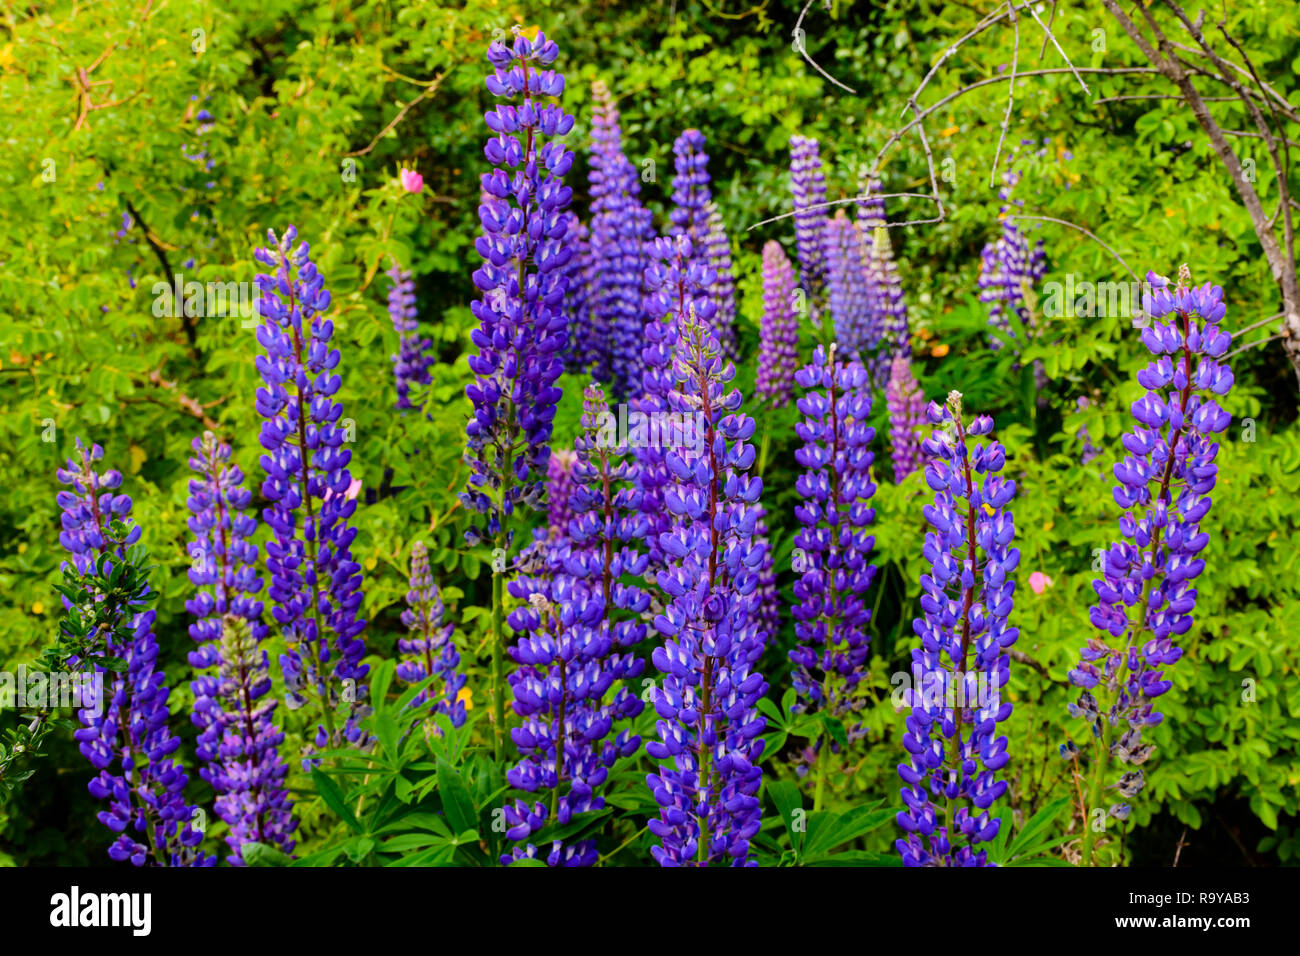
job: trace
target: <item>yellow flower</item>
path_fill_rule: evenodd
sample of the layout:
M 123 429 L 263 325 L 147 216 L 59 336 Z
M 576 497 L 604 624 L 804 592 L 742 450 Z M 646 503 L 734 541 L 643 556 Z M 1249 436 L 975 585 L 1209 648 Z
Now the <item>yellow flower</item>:
M 948 354 L 949 350 L 949 346 L 946 344 L 936 344 L 931 350 L 931 354 L 936 357 L 942 357 Z
M 44 611 L 44 607 L 42 601 L 37 601 L 32 604 L 32 612 L 35 614 L 42 614 Z
M 473 708 L 473 702 L 472 691 L 467 685 L 459 691 L 457 698 L 457 702 L 463 702 L 467 712 Z

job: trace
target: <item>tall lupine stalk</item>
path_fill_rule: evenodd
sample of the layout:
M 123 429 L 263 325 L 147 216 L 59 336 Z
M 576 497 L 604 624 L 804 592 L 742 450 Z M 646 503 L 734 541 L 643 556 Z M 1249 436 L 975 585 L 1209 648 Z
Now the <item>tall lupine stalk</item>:
M 102 702 L 85 702 L 78 715 L 83 727 L 73 733 L 80 750 L 98 772 L 87 786 L 94 799 L 108 801 L 108 809 L 97 813 L 98 820 L 118 836 L 107 850 L 111 859 L 142 865 L 213 865 L 216 860 L 196 850 L 204 835 L 191 825 L 195 811 L 183 794 L 189 777 L 173 756 L 182 741 L 168 729 L 168 687 L 158 661 L 158 644 L 153 631 L 155 612 L 141 609 L 120 631 L 95 635 L 102 644 L 95 655 L 84 655 L 79 663 L 90 663 L 106 684 Z M 95 472 L 94 463 L 104 456 L 98 444 L 87 449 L 78 438 L 75 456 L 56 472 L 58 480 L 71 488 L 58 492 L 57 501 L 63 516 L 59 539 L 79 573 L 90 574 L 102 560 L 101 574 L 112 574 L 114 567 L 131 563 L 127 550 L 139 540 L 141 530 L 131 517 L 131 497 L 116 493 L 121 484 L 120 471 Z M 125 670 L 108 670 L 100 661 L 111 657 L 125 662 Z M 121 523 L 121 536 L 114 535 L 114 523 Z M 117 636 L 129 630 L 130 638 L 122 642 Z
M 1163 670 L 1183 655 L 1174 640 L 1192 627 L 1197 591 L 1193 584 L 1206 565 L 1199 555 L 1211 538 L 1200 526 L 1211 507 L 1211 493 L 1217 481 L 1217 436 L 1231 420 L 1215 399 L 1228 393 L 1234 381 L 1230 368 L 1222 362 L 1232 337 L 1218 326 L 1225 314 L 1222 289 L 1216 286 L 1190 287 L 1190 272 L 1183 265 L 1175 290 L 1166 278 L 1149 273 L 1143 309 L 1154 321 L 1141 335 L 1154 360 L 1136 377 L 1147 392 L 1131 406 L 1136 425 L 1122 440 L 1128 455 L 1114 466 L 1114 500 L 1125 511 L 1119 521 L 1121 538 L 1102 557 L 1104 578 L 1093 582 L 1099 600 L 1089 613 L 1098 633 L 1082 651 L 1080 664 L 1068 674 L 1081 693 L 1070 713 L 1088 720 L 1093 744 L 1084 755 L 1092 760 L 1086 806 L 1089 815 L 1105 806 L 1107 816 L 1125 820 L 1130 810 L 1124 802 L 1109 802 L 1103 791 L 1113 788 L 1120 799 L 1132 798 L 1145 787 L 1144 771 L 1131 768 L 1108 784 L 1113 762 L 1138 767 L 1150 757 L 1155 745 L 1142 742 L 1142 731 L 1163 721 L 1155 701 L 1172 687 Z M 1097 833 L 1090 818 L 1086 823 L 1081 851 L 1084 865 L 1092 864 Z
M 867 363 L 873 360 L 872 354 L 879 345 L 883 335 L 883 324 L 878 310 L 873 309 L 868 287 L 866 257 L 862 234 L 841 210 L 826 225 L 824 236 L 827 269 L 828 307 L 833 321 L 834 339 L 842 354 Z
M 593 377 L 600 382 L 611 382 L 613 394 L 622 399 L 633 398 L 639 388 L 643 364 L 641 356 L 646 318 L 643 308 L 642 276 L 648 256 L 645 247 L 653 231 L 650 212 L 640 204 L 640 178 L 623 151 L 619 115 L 607 86 L 597 79 L 592 88 L 594 108 L 590 162 L 591 221 L 592 225 L 591 245 L 594 267 L 592 302 L 592 339 L 584 347 Z
M 706 293 L 716 278 L 711 269 L 696 257 L 690 240 L 683 236 L 656 239 L 651 245 L 651 262 L 644 277 L 649 291 L 644 309 L 651 318 L 646 327 L 641 397 L 633 404 L 645 416 L 672 414 L 670 395 L 675 387 L 673 359 L 677 349 L 681 330 L 692 314 L 711 325 L 715 306 Z M 649 521 L 647 538 L 652 572 L 663 564 L 664 554 L 660 545 L 661 535 L 672 527 L 673 519 L 664 506 L 664 491 L 672 480 L 666 459 L 666 449 L 661 442 L 647 441 L 636 445 L 641 506 Z
M 388 299 L 388 309 L 393 326 L 399 337 L 399 353 L 392 356 L 397 396 L 395 407 L 400 410 L 413 408 L 409 398 L 411 384 L 428 385 L 432 381 L 429 370 L 435 357 L 427 352 L 433 346 L 430 339 L 420 336 L 414 284 L 411 273 L 396 265 L 387 273 L 392 283 Z
M 465 389 L 475 409 L 467 428 L 466 457 L 473 471 L 462 500 L 468 509 L 486 516 L 485 526 L 472 528 L 466 535 L 470 545 L 486 540 L 498 555 L 506 553 L 514 541 L 510 523 L 518 503 L 541 508 L 546 467 L 566 335 L 563 302 L 566 290 L 565 267 L 573 251 L 565 236 L 571 190 L 562 183 L 574 160 L 559 138 L 570 132 L 574 121 L 557 103 L 540 101 L 563 94 L 564 78 L 555 71 L 538 69 L 554 62 L 559 49 L 540 32 L 532 42 L 517 31 L 511 47 L 494 40 L 486 54 L 495 71 L 485 82 L 490 92 L 506 101 L 485 115 L 486 124 L 496 135 L 486 142 L 485 156 L 497 168 L 481 177 L 485 199 L 479 210 L 484 234 L 475 241 L 484 262 L 472 276 L 483 297 L 470 305 L 480 325 L 470 335 L 477 352 L 468 359 L 476 380 Z M 494 749 L 499 759 L 504 753 L 506 683 L 504 673 L 504 574 L 494 568 L 491 628 Z
M 1019 563 L 1012 516 L 1006 509 L 1016 491 L 1015 482 L 999 476 L 1006 457 L 999 441 L 969 445 L 969 439 L 990 434 L 994 424 L 989 416 L 977 416 L 968 426 L 963 422 L 960 393 L 951 392 L 944 407 L 930 403 L 928 421 L 943 428 L 925 441 L 927 483 L 937 493 L 923 513 L 934 530 L 926 534 L 923 551 L 932 569 L 921 577 L 923 617 L 912 624 L 922 644 L 912 651 L 912 684 L 906 698 L 910 711 L 903 740 L 910 762 L 898 765 L 905 807 L 896 817 L 906 836 L 895 843 L 906 866 L 988 866 L 986 851 L 978 848 L 995 837 L 1002 822 L 989 811 L 1009 785 L 995 775 L 1009 760 L 1006 737 L 994 737 L 998 723 L 1008 719 L 1013 705 L 1001 695 L 1010 673 L 1008 649 L 1019 638 L 1017 629 L 1006 626 L 1015 588 L 1009 576 Z
M 547 494 L 548 536 L 554 539 L 567 538 L 569 525 L 573 517 L 571 498 L 574 491 L 574 470 L 577 460 L 576 452 L 571 449 L 558 449 L 553 451 L 548 464 Z
M 256 336 L 266 352 L 255 360 L 264 385 L 256 391 L 256 411 L 263 419 L 259 438 L 266 453 L 259 459 L 266 476 L 261 491 L 270 504 L 262 513 L 273 534 L 267 545 L 268 594 L 287 649 L 280 659 L 289 709 L 298 709 L 313 696 L 320 718 L 314 742 L 317 747 L 365 743 L 358 721 L 366 711 L 364 620 L 358 616 L 362 600 L 360 564 L 353 560 L 350 547 L 357 531 L 348 525 L 357 504 L 345 494 L 352 482 L 343 428 L 338 425 L 344 407 L 333 399 L 342 383 L 336 370 L 341 353 L 330 346 L 335 326 L 323 316 L 331 301 L 305 241 L 293 247 L 298 231 L 291 225 L 281 239 L 269 231 L 269 247 L 256 249 L 255 259 L 274 271 L 255 278 L 262 295 L 257 305 L 263 320 Z M 342 701 L 343 725 L 337 726 L 336 711 Z
M 735 282 L 730 243 L 721 214 L 716 202 L 710 202 L 708 209 L 709 232 L 705 240 L 705 250 L 710 266 L 717 277 L 706 292 L 717 310 L 714 322 L 715 330 L 724 359 L 734 362 L 738 357 L 735 324 L 737 308 Z
M 981 269 L 978 281 L 981 301 L 989 305 L 989 325 L 1014 335 L 1009 316 L 1014 315 L 1021 324 L 1029 326 L 1031 317 L 1025 302 L 1025 292 L 1038 284 L 1046 273 L 1046 259 L 1041 240 L 1032 248 L 1015 220 L 1007 217 L 1010 211 L 1023 205 L 1023 200 L 1011 199 L 1011 192 L 1021 176 L 1013 170 L 1007 170 L 998 196 L 1004 201 L 1000 208 L 1001 234 L 998 239 L 985 245 L 981 254 Z M 1003 343 L 995 337 L 990 337 L 991 348 L 1001 348 Z
M 920 430 L 925 421 L 925 403 L 923 394 L 912 372 L 908 354 L 900 351 L 894 354 L 890 367 L 890 375 L 885 387 L 885 394 L 890 423 L 891 453 L 895 483 L 900 484 L 923 464 Z
M 512 593 L 528 599 L 529 606 L 512 613 L 512 626 L 526 635 L 511 652 L 521 667 L 512 678 L 517 710 L 525 720 L 512 734 L 524 760 L 506 776 L 512 785 L 526 791 L 550 790 L 550 804 L 517 802 L 504 808 L 509 838 L 524 841 L 550 821 L 564 827 L 576 813 L 601 810 L 605 803 L 599 792 L 616 760 L 636 754 L 642 740 L 626 726 L 644 707 L 633 683 L 644 671 L 644 661 L 632 652 L 647 634 L 642 618 L 651 603 L 647 591 L 620 579 L 645 575 L 649 558 L 638 546 L 648 528 L 636 483 L 637 463 L 617 437 L 617 424 L 598 385 L 586 388 L 581 436 L 576 441 L 566 545 L 557 547 L 551 577 L 512 582 Z M 596 840 L 570 842 L 554 840 L 545 858 L 550 865 L 587 866 L 597 862 Z M 540 855 L 536 845 L 527 844 L 502 857 L 504 863 Z
M 694 255 L 705 261 L 709 260 L 708 239 L 710 233 L 709 212 L 712 196 L 707 165 L 709 157 L 705 150 L 705 137 L 698 129 L 687 129 L 676 139 L 673 146 L 675 169 L 673 181 L 673 206 L 669 214 L 670 221 L 669 236 L 685 236 L 691 242 Z
M 780 244 L 770 239 L 764 246 L 762 260 L 763 301 L 764 307 L 760 327 L 760 341 L 755 398 L 778 408 L 787 405 L 792 397 L 797 353 L 799 326 L 795 300 L 796 290 L 794 271 Z
M 572 238 L 573 257 L 566 268 L 568 280 L 565 302 L 567 317 L 567 341 L 563 357 L 565 372 L 609 377 L 608 331 L 596 327 L 595 293 L 599 271 L 599 264 L 594 256 L 588 227 L 574 216 L 570 221 L 574 234 Z
M 876 383 L 886 374 L 887 356 L 899 353 L 911 357 L 910 330 L 906 303 L 888 232 L 884 200 L 881 196 L 881 181 L 870 177 L 862 185 L 862 195 L 868 197 L 858 205 L 858 226 L 863 235 L 867 262 L 868 299 L 876 316 L 873 325 L 882 329 L 883 339 L 879 359 L 871 367 Z
M 257 573 L 258 548 L 251 540 L 258 523 L 246 512 L 251 496 L 240 468 L 231 461 L 231 447 L 207 432 L 192 441 L 191 469 L 201 477 L 189 480 L 189 528 L 194 537 L 187 547 L 192 560 L 188 576 L 197 591 L 185 608 L 195 619 L 188 632 L 200 646 L 189 654 L 189 662 L 198 671 L 218 671 L 199 675 L 191 684 L 195 702 L 191 720 L 200 730 L 196 755 L 204 762 L 199 775 L 214 787 L 216 812 L 230 827 L 231 864 L 243 865 L 243 845 L 255 841 L 291 854 L 295 843 L 292 834 L 297 825 L 285 784 L 288 768 L 279 751 L 285 736 L 276 723 L 268 656 L 260 646 L 268 631 L 262 620 L 263 604 L 256 596 L 264 585 Z
M 799 645 L 788 654 L 795 667 L 791 678 L 799 697 L 794 712 L 818 711 L 823 717 L 848 723 L 848 740 L 860 739 L 866 731 L 850 719 L 864 704 L 856 689 L 864 677 L 869 648 L 871 612 L 865 598 L 878 570 L 869 560 L 875 538 L 867 531 L 876 514 L 869 504 L 876 487 L 871 478 L 873 428 L 867 425 L 872 404 L 868 372 L 860 362 L 841 363 L 819 345 L 810 364 L 799 371 L 795 379 L 805 392 L 796 405 L 805 418 L 795 428 L 803 444 L 794 457 L 804 471 L 796 480 L 798 529 L 795 534 L 797 580 L 794 586 L 795 604 L 792 609 Z M 828 732 L 818 739 L 814 810 L 822 809 L 836 745 Z
M 670 564 L 657 577 L 667 605 L 654 623 L 665 642 L 652 653 L 664 681 L 652 691 L 660 740 L 646 745 L 653 759 L 673 762 L 646 778 L 662 812 L 648 827 L 663 843 L 651 851 L 660 865 L 750 865 L 749 842 L 759 831 L 763 719 L 756 706 L 768 687 L 755 668 L 764 648 L 753 613 L 763 547 L 753 540 L 762 481 L 746 474 L 754 461 L 754 448 L 748 444 L 756 423 L 740 411 L 742 395 L 729 387 L 735 368 L 720 358 L 718 345 L 704 322 L 689 314 L 681 327 L 673 364 L 675 387 L 669 397 L 673 411 L 702 418 L 703 442 L 695 452 L 683 447 L 669 449 L 666 457 L 673 479 L 663 498 L 676 523 L 660 540 Z
M 408 684 L 417 684 L 431 677 L 438 678 L 431 686 L 417 693 L 410 704 L 421 716 L 438 713 L 448 717 L 453 727 L 461 727 L 466 719 L 466 704 L 460 693 L 466 684 L 466 676 L 459 672 L 460 656 L 453 640 L 454 624 L 442 622 L 445 610 L 439 590 L 434 583 L 426 546 L 423 541 L 416 541 L 412 548 L 406 609 L 401 615 L 409 636 L 398 639 L 398 651 L 402 655 L 395 672 L 397 679 Z
M 793 198 L 797 256 L 800 267 L 800 283 L 806 294 L 810 312 L 815 322 L 819 321 L 827 278 L 825 254 L 825 233 L 829 219 L 826 207 L 826 183 L 819 152 L 819 144 L 816 139 L 795 135 L 790 138 L 791 184 Z

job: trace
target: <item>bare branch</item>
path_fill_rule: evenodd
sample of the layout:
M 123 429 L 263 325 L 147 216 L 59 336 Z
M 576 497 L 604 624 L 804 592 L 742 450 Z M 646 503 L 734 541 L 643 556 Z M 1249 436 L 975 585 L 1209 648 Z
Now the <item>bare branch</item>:
M 1008 9 L 1011 23 L 1014 30 L 1014 47 L 1009 79 L 1007 104 L 990 173 L 990 180 L 989 184 L 991 188 L 995 186 L 997 170 L 1001 151 L 1007 132 L 1014 103 L 1014 91 L 1019 54 L 1020 40 L 1019 23 L 1013 8 L 1009 2 Z
M 830 82 L 851 94 L 856 95 L 856 91 L 829 74 L 807 53 L 804 38 L 805 34 L 802 30 L 802 24 L 807 13 L 816 0 L 809 0 L 800 13 L 792 33 L 795 41 L 795 47 L 807 62 L 821 75 Z
M 1131 277 L 1137 282 L 1141 281 L 1136 274 L 1119 254 L 1110 246 L 1094 234 L 1085 228 L 1069 221 L 1051 217 L 1016 214 L 1008 213 L 1005 218 L 1017 220 L 1032 220 L 1050 222 L 1066 226 L 1079 232 L 1090 238 L 1101 246 L 1114 257 Z

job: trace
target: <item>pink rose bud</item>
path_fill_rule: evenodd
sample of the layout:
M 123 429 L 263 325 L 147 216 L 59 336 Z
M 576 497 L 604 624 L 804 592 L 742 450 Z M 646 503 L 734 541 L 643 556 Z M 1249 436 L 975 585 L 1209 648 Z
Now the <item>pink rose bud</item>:
M 1035 571 L 1029 575 L 1029 585 L 1035 594 L 1040 595 L 1048 588 L 1052 586 L 1053 582 L 1051 578 L 1041 572 Z
M 417 194 L 421 192 L 424 181 L 422 175 L 412 170 L 402 169 L 399 176 L 402 187 L 409 193 Z

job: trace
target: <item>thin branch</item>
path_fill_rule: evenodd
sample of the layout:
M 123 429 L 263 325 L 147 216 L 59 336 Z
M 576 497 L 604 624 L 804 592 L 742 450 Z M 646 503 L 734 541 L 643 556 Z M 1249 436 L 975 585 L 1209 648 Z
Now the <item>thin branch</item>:
M 828 209 L 835 206 L 861 203 L 869 198 L 882 200 L 890 198 L 916 198 L 931 201 L 937 201 L 933 195 L 918 193 L 904 192 L 902 193 L 875 193 L 870 196 L 860 195 L 812 204 L 801 208 L 800 212 L 822 209 Z M 751 231 L 759 227 L 794 217 L 797 213 L 792 211 L 757 222 L 747 227 L 746 231 Z M 885 223 L 885 227 L 894 227 L 915 224 L 915 220 L 911 222 Z
M 1287 331 L 1282 332 L 1262 339 L 1256 340 L 1230 352 L 1223 356 L 1219 361 L 1225 361 L 1234 356 L 1243 352 L 1268 343 L 1289 337 Z
M 1250 331 L 1278 320 L 1283 317 L 1283 313 L 1278 313 L 1273 315 L 1231 333 L 1232 338 L 1236 338 Z
M 1101 246 L 1116 259 L 1136 283 L 1141 281 L 1125 261 L 1113 248 L 1087 229 L 1074 223 L 1061 219 L 1050 217 L 1015 214 L 1008 213 L 1004 218 L 1019 220 L 1033 220 L 1050 222 L 1066 226 L 1079 232 L 1090 238 Z
M 1014 104 L 1014 87 L 1018 65 L 1020 42 L 1019 22 L 1012 6 L 1008 3 L 1010 21 L 1014 31 L 1014 38 L 1013 57 L 1011 62 L 1006 109 L 1004 115 L 990 173 L 989 187 L 994 188 L 996 181 L 996 175 L 1001 151 L 1010 122 L 1011 114 Z
M 1049 38 L 1057 50 L 1070 68 L 1086 95 L 1090 95 L 1091 91 L 1078 72 L 1050 29 L 1048 24 L 1044 24 L 1031 4 L 1029 11 L 1045 32 L 1044 45 Z M 1054 1 L 1051 13 L 1054 17 L 1056 7 Z M 1038 57 L 1042 59 L 1042 51 Z
M 381 139 L 396 127 L 413 107 L 430 96 L 436 91 L 450 71 L 450 70 L 434 78 L 424 91 L 405 105 L 398 113 L 391 122 L 386 125 L 364 149 L 354 151 L 344 154 L 345 157 L 363 156 L 371 152 L 378 144 Z
M 802 29 L 802 24 L 805 17 L 815 0 L 809 0 L 801 11 L 792 32 L 795 43 L 795 47 L 807 62 L 821 75 L 835 85 L 856 96 L 856 91 L 829 74 L 807 53 L 804 39 L 806 35 Z

